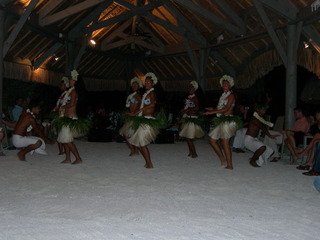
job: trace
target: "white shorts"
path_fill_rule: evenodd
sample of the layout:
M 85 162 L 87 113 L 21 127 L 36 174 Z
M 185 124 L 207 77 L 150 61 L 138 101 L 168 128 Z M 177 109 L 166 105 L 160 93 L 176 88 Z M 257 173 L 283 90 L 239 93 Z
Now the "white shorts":
M 245 147 L 249 150 L 253 152 L 254 152 L 260 148 L 260 147 L 265 146 L 266 148 L 265 152 L 261 155 L 257 161 L 257 163 L 260 167 L 264 162 L 266 164 L 268 159 L 273 153 L 274 151 L 268 146 L 263 143 L 258 139 L 248 135 L 246 135 L 244 141 Z
M 12 141 L 14 146 L 17 148 L 24 148 L 35 143 L 40 140 L 42 144 L 41 145 L 41 146 L 33 151 L 30 152 L 32 155 L 34 151 L 35 152 L 39 154 L 46 155 L 48 155 L 45 149 L 46 147 L 46 146 L 45 142 L 41 138 L 33 136 L 23 136 L 14 134 L 12 137 Z

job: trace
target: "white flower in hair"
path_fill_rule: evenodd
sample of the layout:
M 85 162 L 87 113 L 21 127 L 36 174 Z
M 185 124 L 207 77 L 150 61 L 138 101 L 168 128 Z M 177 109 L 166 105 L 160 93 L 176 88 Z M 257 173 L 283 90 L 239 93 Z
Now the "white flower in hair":
M 139 86 L 141 89 L 143 87 L 142 83 L 140 79 L 136 77 L 135 76 L 132 80 L 131 78 L 130 85 L 130 86 L 134 85 L 132 84 L 136 82 Z
M 79 74 L 76 70 L 72 70 L 74 71 L 71 71 L 71 76 L 74 81 L 77 81 L 78 80 L 78 76 Z
M 220 79 L 220 85 L 222 86 L 223 81 L 228 81 L 231 87 L 235 86 L 234 85 L 234 80 L 231 76 L 227 75 L 223 75 Z
M 69 79 L 68 78 L 64 76 L 63 78 L 62 76 L 61 82 L 63 82 L 68 89 L 69 85 Z
M 199 86 L 199 84 L 195 81 L 191 81 L 190 84 L 191 85 L 193 86 L 195 90 L 197 90 Z
M 157 85 L 158 80 L 154 73 L 150 72 L 149 71 L 146 75 L 145 73 L 144 79 L 145 81 L 147 77 L 150 77 L 155 85 L 156 83 Z

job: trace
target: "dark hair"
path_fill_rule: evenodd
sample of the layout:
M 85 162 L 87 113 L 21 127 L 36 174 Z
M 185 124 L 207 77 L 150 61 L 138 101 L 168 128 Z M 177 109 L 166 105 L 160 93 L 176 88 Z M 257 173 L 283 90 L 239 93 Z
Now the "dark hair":
M 31 99 L 30 103 L 29 104 L 29 109 L 35 108 L 38 107 L 42 108 L 44 106 L 44 102 L 39 99 Z

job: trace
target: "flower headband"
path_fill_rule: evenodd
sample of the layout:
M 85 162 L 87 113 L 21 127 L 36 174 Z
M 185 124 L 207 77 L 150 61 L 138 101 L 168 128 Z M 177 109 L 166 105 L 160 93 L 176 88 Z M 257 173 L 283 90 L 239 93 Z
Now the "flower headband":
M 78 76 L 79 74 L 76 70 L 72 70 L 74 71 L 71 71 L 71 76 L 74 81 L 77 81 L 78 80 Z
M 61 82 L 64 83 L 67 88 L 69 87 L 69 79 L 68 78 L 64 76 L 63 78 L 62 76 Z
M 195 81 L 191 81 L 190 84 L 195 90 L 197 90 L 199 86 L 197 82 Z
M 142 84 L 141 80 L 139 78 L 135 77 L 131 79 L 130 84 L 132 87 L 133 83 L 137 82 L 136 83 L 138 84 L 141 89 L 143 85 Z
M 234 85 L 234 80 L 231 76 L 227 75 L 223 75 L 220 79 L 220 85 L 222 86 L 223 81 L 228 81 L 230 85 L 230 87 L 233 87 Z
M 146 78 L 150 77 L 154 84 L 157 84 L 158 80 L 154 73 L 150 72 L 149 71 L 146 75 L 145 73 L 144 80 L 146 80 Z

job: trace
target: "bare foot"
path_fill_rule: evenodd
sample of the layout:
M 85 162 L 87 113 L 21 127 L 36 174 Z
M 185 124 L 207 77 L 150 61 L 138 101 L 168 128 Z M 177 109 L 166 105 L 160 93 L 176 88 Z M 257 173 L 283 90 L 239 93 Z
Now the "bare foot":
M 189 152 L 188 157 L 191 157 L 193 155 L 190 153 Z
M 294 154 L 293 156 L 292 154 L 292 160 L 291 165 L 292 165 L 296 164 L 298 157 L 298 156 Z
M 144 167 L 147 168 L 153 168 L 153 164 L 152 163 L 150 164 L 145 164 Z
M 79 164 L 83 162 L 83 160 L 81 159 L 77 159 L 73 162 L 71 163 L 74 164 Z
M 65 153 L 63 152 L 59 152 L 58 155 L 63 155 Z
M 222 161 L 221 164 L 221 166 L 226 166 L 227 164 L 227 162 L 226 161 Z
M 250 161 L 250 165 L 254 167 L 259 167 L 259 166 L 256 162 L 256 160 L 251 159 Z
M 137 150 L 136 152 L 132 152 L 128 155 L 130 156 L 139 155 L 139 152 Z
M 225 169 L 233 170 L 233 166 L 226 166 Z
M 71 161 L 66 159 L 67 160 L 65 160 L 60 163 L 65 164 L 71 164 Z
M 197 154 L 193 154 L 192 156 L 191 154 L 191 158 L 197 158 L 199 156 Z
M 24 161 L 26 161 L 25 156 L 26 155 L 20 152 L 17 154 L 17 155 L 19 159 L 19 160 Z
M 0 152 L 0 156 L 7 156 L 2 152 Z

